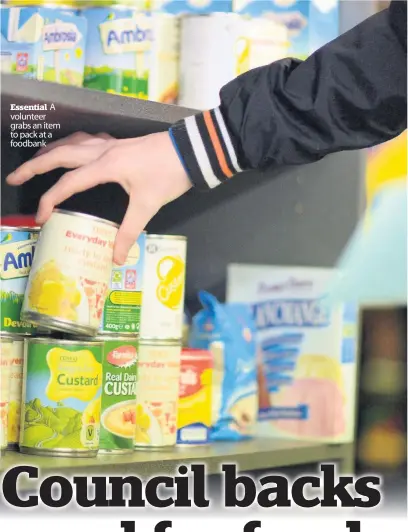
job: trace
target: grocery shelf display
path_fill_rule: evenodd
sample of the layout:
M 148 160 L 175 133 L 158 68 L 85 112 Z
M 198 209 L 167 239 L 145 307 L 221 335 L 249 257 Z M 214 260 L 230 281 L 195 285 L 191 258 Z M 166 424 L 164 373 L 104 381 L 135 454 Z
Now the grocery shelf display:
M 109 452 L 124 444 L 118 431 L 104 440 L 108 452 L 81 458 L 24 454 L 24 463 L 38 466 L 46 472 L 87 473 L 131 473 L 146 477 L 156 473 L 173 472 L 181 464 L 206 463 L 209 474 L 216 474 L 224 461 L 235 461 L 242 471 L 270 470 L 335 461 L 343 473 L 354 473 L 358 453 L 358 466 L 378 464 L 381 458 L 375 449 L 387 445 L 395 450 L 386 465 L 387 472 L 403 463 L 403 429 L 399 428 L 400 409 L 389 419 L 381 412 L 360 412 L 360 404 L 381 401 L 370 394 L 376 385 L 364 376 L 364 366 L 358 378 L 353 375 L 355 388 L 366 388 L 350 400 L 347 437 L 331 441 L 313 434 L 311 438 L 296 426 L 295 436 L 257 434 L 241 441 L 209 441 L 210 421 L 208 375 L 220 377 L 212 353 L 205 349 L 198 364 L 198 347 L 189 347 L 187 329 L 201 307 L 196 294 L 201 290 L 207 290 L 221 301 L 225 299 L 228 264 L 271 264 L 289 268 L 285 274 L 294 279 L 289 270 L 295 267 L 331 269 L 361 214 L 365 195 L 365 152 L 336 154 L 308 167 L 239 176 L 225 186 L 215 190 L 210 196 L 193 191 L 163 209 L 147 226 L 147 234 L 182 235 L 188 243 L 179 302 L 186 312 L 178 317 L 179 334 L 158 339 L 178 353 L 179 369 L 168 348 L 165 353 L 146 349 L 144 375 L 147 365 L 165 361 L 174 373 L 182 371 L 179 418 L 175 415 L 173 398 L 163 398 L 164 409 L 149 397 L 150 389 L 143 390 L 147 399 L 132 410 L 135 399 L 123 396 L 117 403 L 104 403 L 103 411 L 114 414 L 115 407 L 128 401 L 132 408 L 119 410 L 129 427 L 137 422 L 132 413 L 139 415 L 138 448 L 125 453 Z M 227 81 L 226 72 L 193 101 L 186 98 L 179 107 L 182 84 L 180 74 L 174 75 L 174 34 L 169 52 L 172 71 L 168 85 L 157 80 L 160 68 L 148 72 L 156 85 L 154 92 L 145 71 L 146 57 L 133 57 L 133 66 L 124 65 L 120 72 L 105 72 L 107 64 L 86 65 L 87 51 L 84 47 L 84 83 L 67 83 L 69 76 L 46 80 L 2 70 L 2 133 L 8 140 L 11 122 L 10 111 L 11 104 L 42 105 L 55 103 L 53 120 L 60 125 L 53 138 L 60 138 L 79 130 L 91 133 L 105 131 L 118 138 L 137 136 L 165 130 L 180 119 L 195 113 L 205 104 L 198 101 L 201 96 L 215 98 L 220 85 Z M 16 191 L 4 186 L 2 197 L 3 225 L 35 225 L 33 217 L 40 195 L 62 175 L 58 171 L 29 182 Z M 107 185 L 78 195 L 63 203 L 62 208 L 103 218 L 119 224 L 127 207 L 127 195 L 115 185 Z M 47 406 L 66 414 L 74 405 L 64 405 L 64 398 L 49 405 L 34 403 L 37 398 L 32 393 L 27 400 L 29 414 L 48 428 L 47 434 L 41 436 L 41 444 L 47 446 L 75 433 L 71 441 L 86 437 L 79 426 L 82 416 L 73 416 L 77 425 L 66 417 L 51 427 Z M 111 316 L 115 315 L 114 305 L 128 303 L 143 313 L 143 296 L 135 295 L 140 285 L 135 281 L 135 289 L 124 290 L 124 285 L 144 276 L 137 267 L 140 254 L 136 260 L 110 274 Z M 311 378 L 329 383 L 325 389 L 336 389 L 336 406 L 345 399 L 343 370 L 329 360 L 318 368 L 318 375 L 312 375 L 315 367 L 305 359 L 298 380 Z M 271 56 L 258 46 L 256 55 L 247 38 L 241 37 L 241 53 L 239 65 L 233 51 L 227 58 L 231 66 L 228 75 L 233 77 Z M 183 15 L 172 12 L 171 1 L 137 5 L 138 20 L 152 20 L 158 14 L 166 21 L 179 16 L 179 30 L 182 37 Z M 6 140 L 2 146 L 2 178 L 32 154 L 33 150 L 23 148 L 11 149 Z M 118 14 L 135 8 L 134 2 L 103 3 L 90 3 L 89 8 L 104 10 L 104 22 L 122 20 Z M 101 422 L 103 414 L 94 401 L 101 401 L 101 389 L 88 403 L 85 426 L 92 427 Z M 0 462 L 0 472 L 23 462 L 13 435 L 10 448 Z M 274 59 L 287 55 L 289 43 L 286 27 L 280 26 L 279 42 L 272 43 Z M 123 344 L 120 353 L 113 354 L 118 345 L 109 350 L 110 360 L 133 365 L 132 352 Z M 75 339 L 55 330 L 41 333 L 57 348 L 64 349 L 64 341 Z M 46 288 L 53 297 L 62 293 L 61 279 L 53 270 L 53 285 Z M 82 284 L 81 296 L 95 303 L 99 294 Z M 131 383 L 136 372 L 116 370 L 110 373 Z M 178 260 L 170 266 L 169 283 L 179 281 Z M 229 12 L 224 1 L 224 11 L 212 20 L 220 19 L 226 15 L 232 20 L 242 16 Z M 13 432 L 17 429 L 18 407 L 10 407 Z M 157 436 L 159 423 L 165 419 L 167 439 Z M 355 345 L 351 362 L 357 364 L 360 352 L 359 345 Z M 297 399 L 307 402 L 305 390 L 299 385 Z M 280 374 L 273 363 L 272 377 L 286 377 L 287 369 Z M 138 345 L 151 346 L 149 333 Z M 178 51 L 177 68 L 183 63 L 182 49 Z M 394 375 L 400 372 L 400 361 L 394 361 Z M 354 417 L 361 440 L 355 440 Z M 202 409 L 189 409 L 189 405 L 199 403 Z M 396 380 L 389 387 L 382 396 L 387 397 Z M 278 24 L 277 19 L 269 18 L 268 24 Z M 404 395 L 404 385 L 399 383 L 400 394 Z M 126 321 L 120 318 L 120 327 L 126 327 Z M 314 401 L 319 402 L 322 397 L 315 393 Z M 89 16 L 95 28 L 98 20 Z M 83 17 L 75 12 L 67 17 Z M 95 312 L 101 317 L 100 304 Z M 262 381 L 262 375 L 257 374 L 258 384 Z

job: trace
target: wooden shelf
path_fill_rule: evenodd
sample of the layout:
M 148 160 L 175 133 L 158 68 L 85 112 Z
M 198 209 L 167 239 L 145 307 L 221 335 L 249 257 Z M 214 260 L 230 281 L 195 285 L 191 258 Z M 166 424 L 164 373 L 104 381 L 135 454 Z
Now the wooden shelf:
M 91 133 L 106 131 L 116 137 L 138 136 L 165 130 L 175 122 L 197 112 L 190 109 L 127 97 L 114 95 L 99 91 L 22 78 L 16 75 L 2 74 L 1 81 L 2 132 L 8 136 L 8 131 L 10 123 L 10 113 L 14 114 L 19 111 L 10 111 L 10 104 L 28 105 L 41 104 L 55 105 L 55 111 L 49 111 L 47 116 L 52 117 L 52 121 L 61 125 L 61 130 L 55 130 L 55 138 L 64 137 L 76 131 L 85 131 Z
M 195 463 L 206 463 L 208 475 L 219 473 L 222 464 L 235 463 L 241 471 L 253 471 L 288 467 L 304 464 L 316 464 L 322 462 L 339 462 L 341 468 L 347 469 L 353 461 L 353 444 L 332 445 L 309 442 L 261 438 L 237 443 L 233 442 L 212 444 L 207 446 L 185 447 L 176 448 L 170 451 L 135 451 L 132 455 L 113 456 L 101 455 L 95 458 L 61 458 L 20 454 L 15 452 L 6 452 L 0 463 L 0 472 L 5 471 L 14 466 L 21 465 L 30 465 L 38 467 L 44 475 L 59 472 L 65 474 L 96 474 L 100 472 L 107 474 L 132 474 L 144 478 L 157 474 L 172 474 L 177 472 L 176 468 L 182 464 L 187 465 Z

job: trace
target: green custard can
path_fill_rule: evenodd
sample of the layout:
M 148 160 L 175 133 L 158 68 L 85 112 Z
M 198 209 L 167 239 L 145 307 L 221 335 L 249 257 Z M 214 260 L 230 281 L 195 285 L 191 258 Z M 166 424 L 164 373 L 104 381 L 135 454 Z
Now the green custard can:
M 36 245 L 41 228 L 23 227 L 1 226 L 0 242 L 1 264 L 1 289 L 0 293 L 1 313 L 0 330 L 4 332 L 18 334 L 32 334 L 36 332 L 35 326 L 21 319 L 20 315 L 21 313 L 25 290 L 32 264 Z
M 101 419 L 99 452 L 116 454 L 129 453 L 133 452 L 136 427 L 136 392 L 138 361 L 138 337 L 105 336 L 98 336 L 97 340 L 103 340 L 103 384 L 101 400 Z
M 102 379 L 102 366 L 103 344 L 99 341 L 72 341 L 38 337 L 25 339 L 23 385 L 20 431 L 20 453 L 56 456 L 85 457 L 97 456 L 99 443 Z

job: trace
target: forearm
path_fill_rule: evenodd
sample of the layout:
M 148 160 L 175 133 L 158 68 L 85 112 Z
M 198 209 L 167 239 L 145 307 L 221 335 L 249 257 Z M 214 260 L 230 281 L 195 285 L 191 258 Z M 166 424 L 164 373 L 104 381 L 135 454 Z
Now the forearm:
M 174 143 L 192 181 L 199 188 L 213 188 L 242 170 L 253 169 L 262 170 L 282 165 L 304 164 L 318 160 L 330 153 L 372 146 L 395 137 L 406 128 L 407 87 L 406 50 L 406 2 L 393 4 L 392 8 L 374 16 L 319 50 L 304 62 L 288 59 L 251 71 L 231 82 L 220 91 L 220 108 L 199 114 L 175 125 L 170 132 Z

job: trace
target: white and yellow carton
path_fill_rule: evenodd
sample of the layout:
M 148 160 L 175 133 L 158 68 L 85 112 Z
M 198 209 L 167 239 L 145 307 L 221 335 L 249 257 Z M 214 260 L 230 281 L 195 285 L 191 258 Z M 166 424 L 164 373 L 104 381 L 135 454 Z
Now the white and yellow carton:
M 347 304 L 334 308 L 330 307 L 325 297 L 325 291 L 335 273 L 333 269 L 232 264 L 228 268 L 227 301 L 233 303 L 250 303 L 253 307 L 257 330 L 259 399 L 258 430 L 260 435 L 273 437 L 336 443 L 350 442 L 354 440 L 357 379 L 358 314 L 356 306 Z
M 233 6 L 233 0 L 150 0 L 150 7 L 151 11 L 156 12 L 169 13 L 175 15 L 193 14 L 194 15 L 206 15 L 214 13 L 227 13 L 232 12 Z
M 31 45 L 31 53 L 24 58 L 30 62 L 25 66 L 25 70 L 32 73 L 32 76 L 39 80 L 47 81 L 76 86 L 82 86 L 83 81 L 85 57 L 84 52 L 87 30 L 87 22 L 85 18 L 77 15 L 72 11 L 68 10 L 37 7 L 1 7 L 1 36 L 9 43 L 14 43 Z M 18 71 L 18 63 L 16 68 L 11 68 L 11 72 Z
M 233 12 L 253 18 L 262 17 L 285 25 L 289 34 L 289 41 L 288 56 L 304 60 L 312 53 L 339 35 L 340 5 L 339 0 L 233 0 Z
M 178 92 L 179 64 L 179 18 L 167 13 L 150 13 L 129 7 L 112 5 L 103 7 L 92 7 L 82 11 L 88 22 L 88 34 L 86 52 L 84 86 L 92 89 L 135 98 L 172 104 L 176 103 Z

